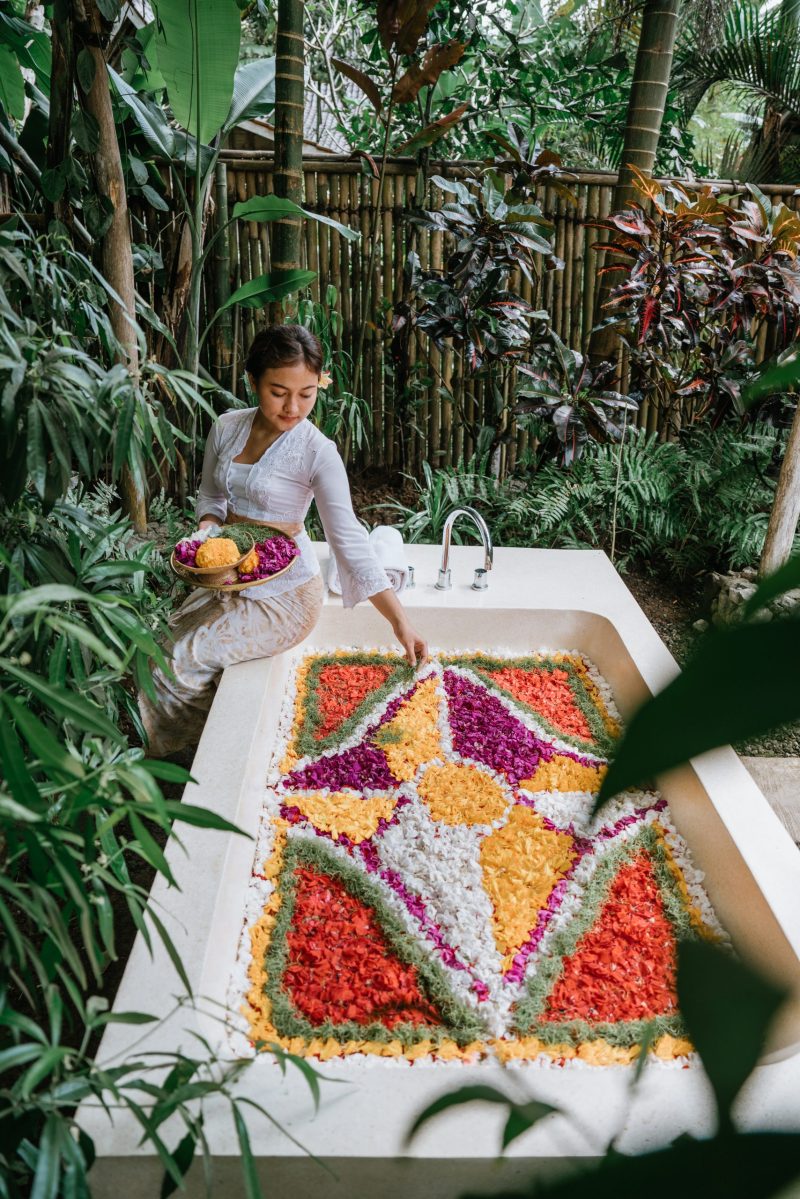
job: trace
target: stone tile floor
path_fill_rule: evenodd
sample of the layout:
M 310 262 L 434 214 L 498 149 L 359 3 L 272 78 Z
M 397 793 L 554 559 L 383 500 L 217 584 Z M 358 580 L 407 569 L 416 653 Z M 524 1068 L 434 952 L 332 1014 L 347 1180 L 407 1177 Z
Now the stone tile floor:
M 743 756 L 742 761 L 796 843 L 800 848 L 800 757 L 765 757 Z

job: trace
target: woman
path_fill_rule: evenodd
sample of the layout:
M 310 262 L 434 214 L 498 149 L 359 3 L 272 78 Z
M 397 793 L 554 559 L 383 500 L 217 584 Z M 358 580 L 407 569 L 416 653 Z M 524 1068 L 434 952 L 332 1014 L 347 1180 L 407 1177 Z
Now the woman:
M 208 437 L 196 511 L 200 530 L 229 522 L 268 523 L 295 537 L 302 552 L 288 573 L 238 593 L 195 590 L 169 620 L 175 641 L 170 653 L 173 678 L 156 667 L 152 674 L 156 700 L 140 692 L 139 703 L 151 756 L 175 754 L 197 743 L 223 669 L 232 664 L 283 652 L 306 638 L 318 620 L 324 596 L 318 561 L 303 523 L 312 499 L 316 500 L 327 541 L 337 558 L 345 608 L 367 598 L 390 624 L 411 665 L 427 656 L 427 644 L 411 625 L 353 511 L 345 467 L 335 445 L 307 420 L 316 400 L 322 366 L 322 350 L 316 337 L 300 325 L 284 325 L 269 328 L 255 338 L 245 364 L 258 404 L 257 408 L 229 411 L 217 419 Z

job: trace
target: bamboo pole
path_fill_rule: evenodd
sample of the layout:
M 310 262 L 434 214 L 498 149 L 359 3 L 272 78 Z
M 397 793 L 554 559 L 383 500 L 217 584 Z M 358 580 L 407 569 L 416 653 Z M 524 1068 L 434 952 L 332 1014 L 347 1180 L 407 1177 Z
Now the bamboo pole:
M 382 252 L 380 256 L 382 291 L 387 320 L 391 321 L 391 308 L 394 298 L 394 286 L 396 286 L 393 276 L 394 249 L 393 241 L 398 179 L 395 175 L 385 180 L 385 205 L 382 223 Z M 391 340 L 391 330 L 390 325 L 382 343 L 381 362 L 382 416 L 381 429 L 376 431 L 376 441 L 381 445 L 381 455 L 383 466 L 388 465 L 391 457 L 390 445 L 393 434 L 393 425 L 391 405 L 391 390 L 387 383 L 387 357 Z
M 311 286 L 312 296 L 315 300 L 321 301 L 324 296 L 325 272 L 321 271 L 318 240 L 321 223 L 313 220 L 306 220 L 304 224 L 305 264 L 308 270 L 315 272 L 317 277 Z M 318 181 L 318 176 L 314 173 L 308 172 L 305 177 L 305 185 L 306 207 L 310 210 L 319 211 L 320 203 Z
M 236 226 L 239 251 L 239 261 L 242 284 L 253 278 L 252 265 L 250 261 L 248 229 L 248 223 L 240 220 Z M 242 362 L 246 357 L 248 348 L 254 335 L 253 309 L 243 308 L 240 315 L 243 345 Z M 241 203 L 248 198 L 248 175 L 244 172 L 237 172 L 236 180 L 237 192 L 237 198 Z
M 568 268 L 572 274 L 570 323 L 571 335 L 569 344 L 572 348 L 580 350 L 582 342 L 582 284 L 587 242 L 585 224 L 587 209 L 587 188 L 581 188 L 578 194 L 578 202 L 574 212 L 574 234 L 572 250 L 573 259 Z
M 601 240 L 600 231 L 592 228 L 585 228 L 585 253 L 583 277 L 582 298 L 581 349 L 586 353 L 591 332 L 595 307 L 595 300 L 597 273 L 603 264 L 604 254 L 591 248 L 593 244 Z M 591 221 L 599 218 L 600 204 L 600 189 L 594 185 L 587 185 L 586 194 L 586 220 Z

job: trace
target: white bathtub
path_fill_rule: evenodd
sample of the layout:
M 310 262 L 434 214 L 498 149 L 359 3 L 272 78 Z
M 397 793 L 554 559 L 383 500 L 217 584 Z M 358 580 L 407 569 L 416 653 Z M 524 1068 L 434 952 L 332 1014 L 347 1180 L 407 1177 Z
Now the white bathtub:
M 325 1064 L 321 1106 L 316 1115 L 307 1085 L 295 1069 L 284 1077 L 265 1054 L 244 1075 L 240 1091 L 261 1103 L 337 1175 L 327 1173 L 260 1116 L 249 1120 L 258 1166 L 271 1193 L 310 1196 L 391 1196 L 415 1192 L 446 1197 L 473 1188 L 519 1185 L 533 1173 L 561 1169 L 575 1159 L 598 1155 L 613 1137 L 629 1153 L 661 1145 L 683 1130 L 713 1131 L 710 1091 L 700 1070 L 648 1065 L 634 1096 L 629 1093 L 630 1072 L 622 1069 L 543 1070 L 531 1065 L 505 1070 L 495 1062 L 402 1068 L 380 1061 Z M 468 586 L 482 553 L 475 547 L 452 548 L 453 591 L 435 591 L 439 547 L 410 547 L 418 586 L 404 598 L 420 631 L 440 650 L 499 646 L 526 651 L 542 646 L 584 651 L 612 686 L 623 717 L 675 675 L 676 665 L 604 554 L 589 551 L 497 550 L 488 592 L 476 593 Z M 733 751 L 721 748 L 657 781 L 706 881 L 708 894 L 742 956 L 800 993 L 800 854 Z M 185 1009 L 168 1016 L 181 987 L 164 951 L 156 947 L 153 961 L 138 936 L 117 997 L 114 1010 L 147 1010 L 167 1017 L 143 1038 L 141 1028 L 108 1026 L 99 1058 L 118 1058 L 135 1041 L 136 1052 L 182 1048 L 194 1054 L 193 1030 L 222 1043 L 220 1021 L 237 946 L 253 854 L 253 841 L 181 826 L 182 849 L 172 840 L 166 852 L 181 892 L 170 891 L 159 877 L 153 890 L 201 1002 L 196 1013 Z M 212 808 L 254 835 L 263 798 L 264 774 L 288 671 L 285 658 L 249 662 L 226 670 L 198 751 L 186 800 Z M 462 1108 L 426 1128 L 406 1151 L 402 1139 L 416 1111 L 441 1092 L 477 1080 L 547 1100 L 564 1110 L 518 1139 L 499 1172 L 496 1163 L 502 1113 L 485 1107 Z M 747 1127 L 800 1128 L 800 1002 L 790 1010 L 739 1104 L 739 1119 Z M 112 1128 L 103 1113 L 85 1108 L 80 1118 L 100 1152 L 93 1176 L 97 1195 L 153 1196 L 162 1170 L 133 1120 L 120 1113 Z M 347 612 L 330 596 L 307 648 L 387 644 L 389 629 L 369 604 Z M 236 1137 L 225 1106 L 213 1104 L 205 1122 L 214 1155 L 215 1191 L 229 1199 L 240 1191 Z

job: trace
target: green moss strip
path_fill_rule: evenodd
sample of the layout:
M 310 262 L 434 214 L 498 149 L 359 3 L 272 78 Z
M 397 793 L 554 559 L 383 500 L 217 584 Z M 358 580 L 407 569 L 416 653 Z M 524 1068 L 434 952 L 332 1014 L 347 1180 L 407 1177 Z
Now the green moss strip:
M 656 1026 L 659 1032 L 667 1032 L 675 1036 L 685 1035 L 685 1027 L 679 1014 L 644 1020 L 604 1024 L 589 1024 L 583 1020 L 558 1023 L 540 1021 L 549 997 L 562 974 L 567 960 L 574 954 L 582 938 L 592 928 L 620 870 L 645 850 L 650 857 L 666 914 L 678 939 L 696 939 L 698 935 L 679 890 L 662 841 L 655 829 L 648 824 L 633 838 L 613 848 L 599 864 L 585 892 L 581 911 L 555 938 L 551 947 L 528 984 L 527 995 L 520 1001 L 515 1014 L 515 1027 L 522 1035 L 534 1035 L 549 1043 L 565 1041 L 576 1044 L 583 1041 L 602 1037 L 613 1044 L 628 1046 L 639 1042 L 645 1026 Z
M 505 699 L 510 699 L 523 710 L 531 714 L 547 732 L 579 750 L 593 752 L 604 757 L 609 756 L 615 743 L 590 695 L 582 676 L 573 663 L 568 660 L 558 661 L 545 655 L 505 659 L 492 658 L 484 655 L 443 657 L 444 664 L 471 670 L 486 688 Z M 592 739 L 588 740 L 565 733 L 553 724 L 540 712 L 501 687 L 489 677 L 488 673 L 506 668 L 517 669 L 532 672 L 539 670 L 564 670 L 569 677 L 574 700 L 577 706 L 586 719 L 592 734 Z
M 326 750 L 338 748 L 349 738 L 369 710 L 384 702 L 399 683 L 406 681 L 410 684 L 414 681 L 414 669 L 404 659 L 394 660 L 387 655 L 371 653 L 355 653 L 347 655 L 324 654 L 315 657 L 306 676 L 306 695 L 304 705 L 304 717 L 296 738 L 296 750 L 301 757 L 317 755 Z M 323 717 L 319 707 L 320 677 L 321 671 L 328 665 L 342 665 L 393 666 L 393 671 L 381 686 L 369 694 L 354 712 L 335 730 L 325 738 L 317 739 L 314 734 L 322 724 Z
M 281 900 L 265 961 L 267 976 L 265 990 L 271 1003 L 273 1024 L 281 1036 L 307 1039 L 332 1037 L 340 1042 L 369 1040 L 383 1043 L 398 1040 L 406 1047 L 427 1039 L 438 1045 L 445 1039 L 453 1039 L 460 1047 L 481 1039 L 487 1034 L 484 1024 L 473 1010 L 453 995 L 441 966 L 424 952 L 385 901 L 377 884 L 356 866 L 335 856 L 319 841 L 291 837 L 287 844 L 278 888 Z M 443 1023 L 438 1026 L 399 1024 L 390 1029 L 378 1022 L 365 1025 L 354 1022 L 313 1024 L 298 1012 L 282 984 L 288 958 L 286 938 L 293 922 L 297 884 L 295 869 L 303 864 L 340 881 L 351 895 L 371 908 L 391 948 L 403 962 L 415 966 L 421 990 L 428 1000 L 442 1015 Z

